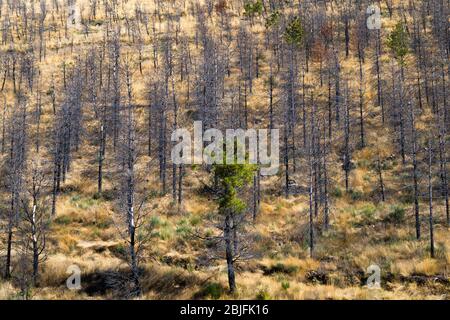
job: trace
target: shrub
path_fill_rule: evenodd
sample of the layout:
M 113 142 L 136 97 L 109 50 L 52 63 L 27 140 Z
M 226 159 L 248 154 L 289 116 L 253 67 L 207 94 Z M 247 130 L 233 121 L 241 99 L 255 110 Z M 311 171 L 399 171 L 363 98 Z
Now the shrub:
M 223 294 L 225 290 L 224 290 L 223 286 L 219 283 L 208 283 L 204 288 L 202 291 L 202 292 L 205 297 L 209 297 L 216 300 L 220 298 Z
M 153 215 L 149 220 L 146 226 L 146 231 L 150 233 L 152 237 L 156 238 L 160 238 L 162 240 L 167 240 L 171 238 L 172 236 L 173 231 L 171 227 L 167 221 L 163 221 L 158 215 Z
M 182 238 L 186 238 L 191 232 L 191 228 L 188 221 L 186 219 L 182 219 L 178 224 L 176 228 L 176 233 L 182 237 Z
M 356 226 L 370 225 L 375 223 L 376 219 L 375 215 L 376 211 L 376 207 L 372 204 L 369 204 L 365 206 L 360 210 L 354 213 L 353 215 L 360 219 L 359 220 L 355 225 Z
M 284 35 L 285 38 L 287 43 L 294 45 L 300 45 L 303 40 L 304 32 L 304 30 L 301 21 L 299 17 L 295 17 L 288 25 L 286 28 Z
M 196 225 L 200 224 L 201 220 L 201 217 L 199 216 L 192 216 L 190 219 L 190 223 L 192 226 L 196 226 Z
M 296 272 L 297 272 L 298 269 L 297 266 L 291 265 L 286 265 L 280 262 L 276 263 L 276 264 L 271 266 L 264 269 L 264 272 L 266 275 L 276 273 L 292 274 Z
M 257 301 L 258 300 L 271 300 L 271 296 L 270 295 L 266 289 L 260 289 L 256 296 Z
M 67 225 L 71 223 L 72 221 L 70 217 L 68 216 L 60 216 L 58 217 L 53 221 L 57 224 L 63 225 Z
M 349 192 L 348 193 L 352 201 L 357 201 L 362 199 L 363 195 L 363 193 L 359 191 L 353 190 L 349 190 Z
M 172 229 L 167 225 L 166 225 L 162 227 L 157 234 L 161 240 L 168 240 L 172 238 Z
M 386 222 L 390 222 L 395 224 L 399 224 L 405 221 L 405 210 L 403 207 L 396 205 L 394 206 L 392 206 L 390 211 L 385 219 Z
M 290 285 L 291 284 L 287 281 L 282 281 L 281 284 L 282 288 L 285 290 L 289 289 Z
M 98 199 L 94 198 L 96 197 L 91 198 L 87 197 L 82 197 L 79 195 L 75 195 L 71 197 L 70 202 L 76 206 L 78 208 L 85 210 L 98 204 Z
M 257 15 L 261 15 L 263 11 L 263 4 L 261 0 L 257 0 L 257 1 L 253 3 L 251 2 L 246 2 L 244 5 L 244 15 L 248 17 L 253 17 Z
M 148 222 L 148 227 L 153 229 L 154 228 L 158 228 L 161 224 L 162 226 L 162 222 L 159 216 L 155 215 L 151 217 L 149 223 Z
M 331 191 L 331 195 L 336 198 L 338 198 L 342 197 L 342 190 L 338 187 L 337 186 Z
M 268 18 L 266 18 L 266 20 L 265 27 L 268 28 L 273 27 L 271 26 L 277 25 L 280 19 L 280 13 L 278 10 L 270 14 Z

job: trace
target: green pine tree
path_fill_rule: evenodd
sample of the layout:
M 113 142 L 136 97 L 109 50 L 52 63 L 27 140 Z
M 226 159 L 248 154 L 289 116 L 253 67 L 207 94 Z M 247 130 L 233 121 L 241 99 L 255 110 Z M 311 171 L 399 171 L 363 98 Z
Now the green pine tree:
M 409 49 L 409 38 L 404 26 L 403 22 L 399 21 L 396 25 L 392 32 L 389 35 L 387 39 L 387 46 L 390 48 L 398 62 L 403 66 L 405 62 L 405 57 L 408 53 Z
M 302 42 L 304 35 L 304 30 L 301 21 L 299 17 L 295 17 L 288 25 L 284 33 L 285 40 L 286 40 L 288 44 L 295 45 L 300 45 Z
M 253 175 L 257 168 L 256 165 L 247 164 L 225 163 L 226 156 L 224 151 L 224 164 L 213 164 L 213 172 L 219 188 L 220 189 L 218 202 L 219 208 L 219 214 L 224 217 L 224 236 L 228 275 L 229 289 L 232 294 L 236 288 L 235 280 L 234 263 L 239 252 L 235 252 L 237 242 L 236 233 L 239 223 L 235 220 L 236 216 L 244 212 L 246 208 L 246 202 L 239 196 L 242 191 L 252 180 Z

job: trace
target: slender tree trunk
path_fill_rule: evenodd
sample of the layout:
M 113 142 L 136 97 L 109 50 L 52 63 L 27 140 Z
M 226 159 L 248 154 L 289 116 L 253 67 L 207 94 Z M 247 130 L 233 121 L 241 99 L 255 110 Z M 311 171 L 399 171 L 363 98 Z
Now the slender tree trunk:
M 418 179 L 418 175 L 417 152 L 417 141 L 415 125 L 415 117 L 413 107 L 411 103 L 409 104 L 411 123 L 412 149 L 413 167 L 413 173 L 414 195 L 414 207 L 415 217 L 416 239 L 420 239 L 421 235 L 420 216 L 419 200 Z
M 381 66 L 380 61 L 381 49 L 381 45 L 380 32 L 378 29 L 377 34 L 376 57 L 376 62 L 377 82 L 377 100 L 378 104 L 381 108 L 381 116 L 382 122 L 384 125 L 385 121 L 385 118 L 384 103 L 382 95 L 381 74 Z
M 285 196 L 288 197 L 289 193 L 289 167 L 288 148 L 288 132 L 287 125 L 285 122 L 284 129 L 284 156 L 285 176 Z
M 328 183 L 329 183 L 328 179 L 327 158 L 328 147 L 327 134 L 325 131 L 326 129 L 324 131 L 324 140 L 323 161 L 324 183 L 324 226 L 325 230 L 328 230 L 329 226 L 329 202 Z
M 359 91 L 359 103 L 360 123 L 360 140 L 361 148 L 365 148 L 365 142 L 364 125 L 364 121 L 363 108 L 364 102 L 363 81 L 363 75 L 362 58 L 360 54 L 359 59 L 359 78 L 360 82 Z
M 229 287 L 230 293 L 234 293 L 236 288 L 235 277 L 234 265 L 234 261 L 232 245 L 232 238 L 231 240 L 232 234 L 231 230 L 232 226 L 232 219 L 231 214 L 227 213 L 225 220 L 224 234 L 226 249 L 226 259 L 227 263 L 228 277 Z
M 36 217 L 37 202 L 35 198 L 33 200 L 33 206 L 31 232 L 32 237 L 33 257 L 33 285 L 35 285 L 36 287 L 38 277 L 39 263 L 39 251 L 37 238 Z
M 105 132 L 104 127 L 105 126 L 101 125 L 100 132 L 100 140 L 98 154 L 98 192 L 100 195 L 102 191 L 103 179 L 103 165 L 105 150 Z
M 13 229 L 12 224 L 9 224 L 8 230 L 7 241 L 7 250 L 6 254 L 5 271 L 5 278 L 8 279 L 11 277 L 11 272 L 10 274 L 11 266 L 11 261 L 12 247 Z
M 407 164 L 406 163 L 405 143 L 404 122 L 404 109 L 403 94 L 404 74 L 404 68 L 402 64 L 401 67 L 401 78 L 400 85 L 401 83 L 400 94 L 400 109 L 399 113 L 400 121 L 400 143 L 401 151 L 400 149 L 402 160 L 403 165 Z
M 309 147 L 308 158 L 309 164 L 309 239 L 310 257 L 313 257 L 314 247 L 314 210 L 313 205 L 314 189 L 313 191 L 314 185 L 314 161 L 313 156 L 314 154 L 313 149 L 314 139 L 313 139 L 315 131 L 315 108 L 313 104 L 313 108 L 311 116 L 311 133 Z
M 345 104 L 345 129 L 344 127 L 345 134 L 344 141 L 345 139 L 344 146 L 344 162 L 345 182 L 345 186 L 346 192 L 349 192 L 349 179 L 350 163 L 351 165 L 350 158 L 350 147 L 349 142 L 350 144 L 349 138 L 350 140 L 349 134 L 350 134 L 349 130 L 350 130 L 349 108 L 348 103 L 349 103 L 348 98 Z
M 432 174 L 432 148 L 431 137 L 430 139 L 428 149 L 428 182 L 429 210 L 429 218 L 430 240 L 430 253 L 431 259 L 435 257 L 434 239 L 433 220 L 433 207 Z

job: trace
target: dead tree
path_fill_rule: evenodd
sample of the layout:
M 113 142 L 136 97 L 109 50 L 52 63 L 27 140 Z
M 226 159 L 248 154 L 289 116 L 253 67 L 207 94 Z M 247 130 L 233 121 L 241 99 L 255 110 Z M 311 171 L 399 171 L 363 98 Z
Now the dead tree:
M 131 286 L 126 294 L 128 296 L 138 296 L 142 293 L 142 289 L 140 279 L 141 272 L 139 266 L 141 258 L 141 251 L 148 237 L 145 233 L 143 226 L 145 222 L 146 211 L 145 202 L 146 199 L 145 190 L 142 185 L 142 179 L 137 168 L 138 161 L 142 153 L 139 148 L 141 140 L 139 134 L 135 108 L 133 101 L 132 82 L 132 72 L 130 62 L 127 56 L 123 66 L 127 92 L 127 100 L 126 107 L 122 109 L 120 114 L 123 125 L 121 127 L 117 147 L 117 176 L 119 184 L 117 188 L 118 194 L 119 226 L 125 226 L 126 231 L 120 233 L 128 246 L 128 261 L 130 268 L 130 279 Z M 139 237 L 137 232 L 141 232 Z
M 24 189 L 21 193 L 20 198 L 20 221 L 19 228 L 21 235 L 21 250 L 23 254 L 31 256 L 32 274 L 32 283 L 35 287 L 38 283 L 39 269 L 40 263 L 45 260 L 46 256 L 45 252 L 46 246 L 46 242 L 50 218 L 45 202 L 46 189 L 49 185 L 47 180 L 48 175 L 45 169 L 44 164 L 38 157 L 33 160 L 29 160 L 27 165 L 26 176 L 24 180 Z
M 418 175 L 417 150 L 417 137 L 415 125 L 415 120 L 414 109 L 412 103 L 409 103 L 410 116 L 411 128 L 411 140 L 412 150 L 413 174 L 414 196 L 414 208 L 415 216 L 416 238 L 420 239 L 421 234 L 420 219 L 419 196 Z
M 431 258 L 435 258 L 434 238 L 434 234 L 433 211 L 433 196 L 432 173 L 432 161 L 433 157 L 432 146 L 432 140 L 429 136 L 428 149 L 428 186 L 429 208 L 429 222 L 430 244 L 430 254 Z
M 19 200 L 20 192 L 23 186 L 25 161 L 27 157 L 27 110 L 24 98 L 19 98 L 19 101 L 11 115 L 9 126 L 9 156 L 7 162 L 7 166 L 6 181 L 8 193 L 10 194 L 10 204 L 7 215 L 7 224 L 6 229 L 7 237 L 6 247 L 5 278 L 9 278 L 11 275 L 12 253 L 13 237 L 18 225 L 19 219 Z

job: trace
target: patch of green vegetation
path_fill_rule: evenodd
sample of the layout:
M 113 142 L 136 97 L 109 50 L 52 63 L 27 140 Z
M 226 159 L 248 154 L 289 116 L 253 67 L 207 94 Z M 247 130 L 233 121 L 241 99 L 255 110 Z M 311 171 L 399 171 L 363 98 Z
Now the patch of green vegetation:
M 287 265 L 280 262 L 276 263 L 276 264 L 269 267 L 264 268 L 264 273 L 267 275 L 276 273 L 293 274 L 297 272 L 298 271 L 298 267 L 293 265 Z
M 93 239 L 100 238 L 101 238 L 102 233 L 101 232 L 98 228 L 94 228 L 92 231 L 92 234 L 91 235 Z
M 258 0 L 255 2 L 247 1 L 244 5 L 244 16 L 249 17 L 253 17 L 259 15 L 261 15 L 263 11 L 263 5 L 262 0 Z
M 375 205 L 371 204 L 367 204 L 362 208 L 353 212 L 352 214 L 357 220 L 358 221 L 354 223 L 354 226 L 359 227 L 367 225 L 373 225 L 376 221 L 376 213 L 377 209 Z
M 148 194 L 147 199 L 154 199 L 158 197 L 160 193 L 159 192 L 158 190 L 150 190 Z
M 277 10 L 273 12 L 266 18 L 265 27 L 268 28 L 269 28 L 278 24 L 280 19 L 280 12 Z
M 214 282 L 212 283 L 207 283 L 201 291 L 201 295 L 205 297 L 209 297 L 216 300 L 218 299 L 224 294 L 225 290 L 223 286 L 219 283 Z
M 288 290 L 290 288 L 290 284 L 287 280 L 283 280 L 281 283 L 281 287 L 285 290 Z
M 398 60 L 399 64 L 404 65 L 405 63 L 405 57 L 409 51 L 409 37 L 404 24 L 403 21 L 399 21 L 396 25 L 392 31 L 388 36 L 387 41 L 387 45 L 391 50 L 396 60 Z
M 178 223 L 176 228 L 176 232 L 181 238 L 185 238 L 189 236 L 191 234 L 192 230 L 192 229 L 188 220 L 189 219 L 183 218 Z
M 213 221 L 216 216 L 215 212 L 209 211 L 211 212 L 207 212 L 205 215 L 205 217 L 206 219 L 211 221 L 212 219 Z
M 390 210 L 388 214 L 385 218 L 384 220 L 391 223 L 398 224 L 403 223 L 405 219 L 405 208 L 399 205 L 393 205 Z
M 342 190 L 337 186 L 333 188 L 331 192 L 332 197 L 337 198 L 341 198 L 343 194 Z
M 257 294 L 256 297 L 257 300 L 270 300 L 272 299 L 269 293 L 266 289 L 260 289 Z
M 292 21 L 290 21 L 285 30 L 284 35 L 285 38 L 287 43 L 293 45 L 299 45 L 302 43 L 304 35 L 304 31 L 301 20 L 299 17 L 295 17 Z
M 79 195 L 75 195 L 71 197 L 70 202 L 78 208 L 85 210 L 90 208 L 94 206 L 99 204 L 99 199 L 95 199 L 94 197 L 90 198 L 91 197 L 83 197 Z
M 352 190 L 349 190 L 348 194 L 350 197 L 352 201 L 358 201 L 362 199 L 363 197 L 363 193 L 357 190 L 350 189 Z
M 173 232 L 170 226 L 166 225 L 162 227 L 161 227 L 159 231 L 156 232 L 157 236 L 162 240 L 168 240 L 172 238 L 173 234 Z
M 93 195 L 93 199 L 97 200 L 102 198 L 102 193 L 101 192 L 97 192 Z
M 146 225 L 146 231 L 150 234 L 152 238 L 159 238 L 162 240 L 167 240 L 173 237 L 173 231 L 171 226 L 167 220 L 163 220 L 160 216 L 156 215 L 152 215 Z
M 54 220 L 55 223 L 61 225 L 67 225 L 71 223 L 72 221 L 72 219 L 68 216 L 60 216 L 55 219 Z
M 114 200 L 116 196 L 115 191 L 113 190 L 105 190 L 101 192 L 97 192 L 93 195 L 93 199 L 97 200 L 110 201 Z
M 201 217 L 197 215 L 192 215 L 189 220 L 190 220 L 190 224 L 193 226 L 195 226 L 199 225 L 201 221 Z
M 153 229 L 157 228 L 162 225 L 162 221 L 160 217 L 157 215 L 153 215 L 150 219 L 148 225 L 148 227 Z
M 126 257 L 127 253 L 128 253 L 128 249 L 126 248 L 124 244 L 120 243 L 114 246 L 109 248 L 109 249 L 111 252 L 113 254 L 118 257 L 122 258 Z

